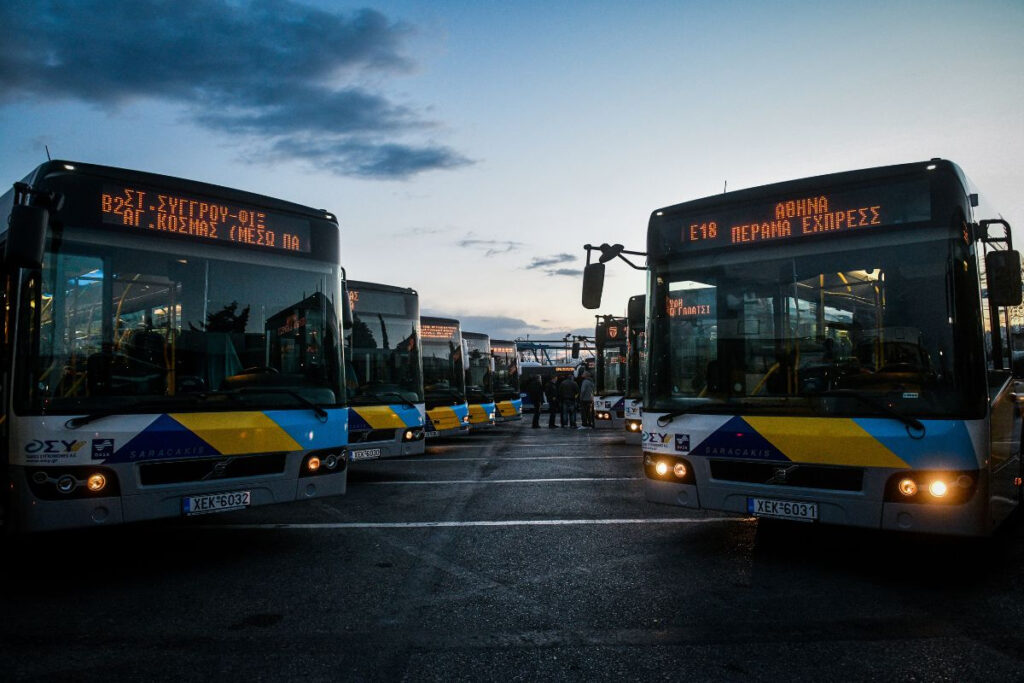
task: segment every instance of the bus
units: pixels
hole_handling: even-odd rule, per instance
[[[596,386],[594,400],[595,429],[615,429],[621,433],[625,428],[625,416],[624,412],[626,383],[627,335],[627,318],[606,315],[597,317],[595,329],[596,369]]]
[[[647,309],[649,364],[644,390],[643,443],[646,497],[670,505],[745,513],[760,517],[953,535],[986,536],[1019,505],[1021,497],[1020,414],[1017,404],[1024,367],[1013,359],[1010,310],[1021,303],[1021,261],[1012,244],[1009,224],[1001,219],[978,220],[979,202],[958,166],[946,159],[852,171],[779,183],[696,200],[653,211],[649,221]]]
[[[493,376],[494,392],[496,403],[496,421],[501,422],[522,420],[522,400],[518,355],[515,341],[499,340],[491,340],[491,352],[494,368]]]
[[[466,395],[461,326],[458,320],[436,317],[420,317],[420,326],[422,349],[422,360],[426,415],[425,438],[464,434],[470,430],[470,420]]]
[[[627,335],[626,390],[624,404],[624,425],[626,436],[626,444],[641,444],[642,416],[642,370],[645,366],[646,346],[645,295],[632,296],[627,305]]]
[[[416,290],[381,284],[348,280],[346,284],[352,322],[347,326],[345,342],[349,411],[348,432],[350,461],[422,454],[424,450],[425,412],[420,334],[419,299]]]
[[[0,345],[3,416],[0,424],[6,480],[2,501],[4,530],[33,531],[117,524],[157,518],[186,517],[346,492],[347,415],[340,331],[342,278],[338,223],[330,213],[234,189],[155,174],[68,161],[50,161],[38,167],[0,198],[4,322]]]
[[[465,349],[466,364],[465,369],[466,395],[469,406],[470,426],[476,429],[487,428],[495,425],[497,412],[493,387],[493,360],[490,349],[490,339],[485,333],[463,332],[463,342]]]

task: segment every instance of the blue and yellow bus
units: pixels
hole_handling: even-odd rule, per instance
[[[1002,219],[979,220],[979,199],[954,163],[937,160],[819,176],[723,194],[655,210],[649,221],[647,318],[649,363],[644,395],[643,442],[647,498],[660,503],[785,519],[958,535],[986,535],[1020,505],[1022,483],[1019,398],[1024,367],[1014,363],[1009,309],[1021,303],[1021,257],[1012,249],[1009,225]]]
[[[606,315],[597,317],[595,331],[596,383],[594,402],[595,429],[614,429],[622,433],[625,423],[625,407],[627,352],[627,322],[625,318]]]
[[[426,415],[426,438],[463,434],[470,430],[469,410],[466,398],[464,364],[464,354],[461,327],[458,320],[438,317],[420,317],[422,348],[422,360]]]
[[[497,410],[493,390],[493,369],[494,361],[491,355],[489,338],[486,334],[470,332],[462,332],[466,363],[465,370],[466,394],[469,407],[470,425],[473,430],[495,426]]]
[[[642,427],[642,369],[646,367],[646,350],[645,295],[638,295],[630,298],[627,307],[627,350],[626,373],[626,390],[624,402],[624,425],[627,444],[640,444]]]
[[[354,461],[420,454],[424,452],[425,413],[420,336],[419,298],[416,290],[388,285],[348,280],[347,290],[351,311],[351,324],[345,331],[349,412],[349,458]]]
[[[2,498],[4,528],[27,531],[105,525],[159,518],[197,515],[345,493],[347,415],[340,321],[342,311],[339,228],[330,213],[238,190],[154,174],[66,161],[42,164],[0,198],[4,324],[0,354],[4,389],[0,434],[5,477]]]
[[[493,361],[493,376],[494,396],[496,403],[496,421],[501,422],[522,420],[523,404],[517,347],[516,341],[498,340],[491,340],[490,344]]]

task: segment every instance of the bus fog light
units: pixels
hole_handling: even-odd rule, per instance
[[[107,483],[106,477],[100,473],[94,473],[87,478],[87,488],[93,492],[100,492],[106,487]]]
[[[663,461],[659,461],[656,465],[655,468],[656,473],[660,476],[666,475],[669,470],[669,467],[667,463]]]
[[[913,479],[906,478],[899,481],[898,488],[901,494],[908,497],[915,495],[918,490],[917,484]]]
[[[935,480],[930,483],[928,488],[929,492],[933,497],[940,498],[944,497],[948,491],[948,486],[943,480]]]
[[[682,479],[686,477],[687,471],[686,465],[680,462],[674,465],[673,470],[674,475],[678,478]]]
[[[306,464],[307,469],[311,472],[315,472],[319,470],[321,463],[321,461],[319,457],[314,456],[309,458]]]
[[[75,478],[69,475],[63,475],[56,481],[56,487],[59,492],[66,494],[72,492],[77,486],[77,482]]]

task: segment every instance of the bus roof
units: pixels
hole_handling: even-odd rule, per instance
[[[78,173],[96,177],[154,185],[170,189],[191,191],[260,206],[279,211],[284,211],[336,221],[336,215],[324,209],[319,209],[260,194],[199,181],[143,171],[106,166],[66,160],[53,160],[41,164],[26,178],[26,182],[33,185],[49,177]]]
[[[417,291],[411,288],[407,288],[384,284],[353,280],[346,280],[347,286],[351,289],[356,289],[396,293],[410,295],[418,295]]]

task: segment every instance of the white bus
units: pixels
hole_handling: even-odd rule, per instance
[[[40,166],[0,199],[4,231],[2,373],[4,419],[0,428],[7,483],[3,490],[4,528],[27,531],[112,524],[163,517],[187,516],[344,493],[346,485],[346,411],[339,320],[341,288],[339,229],[332,214],[241,191],[147,173],[55,160]]]
[[[348,389],[350,461],[354,461],[420,454],[424,452],[425,415],[418,293],[414,290],[381,284],[348,280],[346,284],[352,316],[345,338]]]

